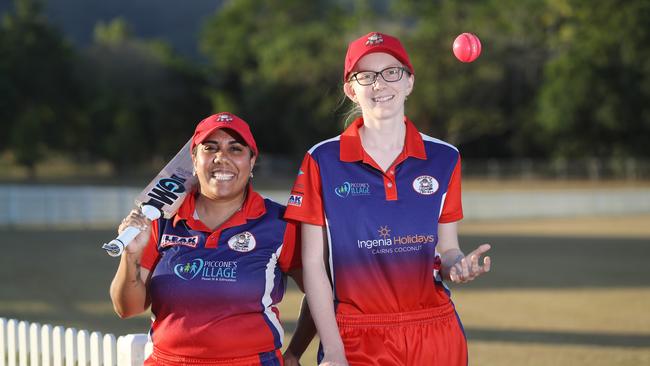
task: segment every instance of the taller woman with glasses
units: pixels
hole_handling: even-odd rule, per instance
[[[352,42],[348,47],[344,69],[344,91],[347,97],[361,109],[361,115],[341,135],[317,144],[306,154],[291,193],[285,217],[302,223],[303,263],[305,287],[310,308],[321,339],[319,362],[323,365],[467,365],[467,348],[465,335],[443,280],[459,283],[470,281],[490,270],[490,257],[479,258],[491,248],[487,243],[464,256],[459,247],[456,223],[463,217],[461,203],[461,168],[459,152],[453,145],[420,133],[404,113],[406,97],[413,91],[415,76],[408,55],[398,39],[382,33],[370,33]]]

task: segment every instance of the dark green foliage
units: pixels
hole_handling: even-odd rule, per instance
[[[34,165],[51,150],[71,148],[69,144],[73,138],[68,134],[69,128],[77,124],[75,104],[79,97],[78,86],[72,75],[73,66],[75,61],[73,51],[57,31],[48,25],[45,19],[41,16],[39,3],[29,0],[16,0],[16,13],[4,15],[0,29],[0,117],[2,123],[2,133],[0,139],[0,145],[12,151],[19,163],[33,169]]]
[[[555,156],[635,157],[650,157],[650,46],[650,1],[601,2],[596,6],[587,2],[573,1],[570,14],[564,17],[563,22],[554,34],[551,49],[553,57],[546,65],[537,114],[541,134],[540,139],[548,143],[550,152]]]
[[[227,3],[207,24],[203,32],[202,47],[212,64],[211,72],[214,76],[216,90],[211,94],[215,110],[231,110],[250,122],[263,152],[301,154],[311,145],[323,137],[336,134],[340,126],[336,113],[338,100],[342,97],[341,81],[342,67],[341,62],[345,49],[346,36],[345,17],[341,9],[326,1],[267,1],[246,0]]]
[[[9,150],[14,153],[17,162],[31,168],[47,154],[56,153],[87,162],[108,160],[119,172],[156,157],[167,158],[173,155],[189,138],[197,121],[211,111],[206,94],[207,83],[205,77],[197,68],[174,55],[170,48],[162,42],[137,40],[131,37],[128,24],[120,18],[106,24],[100,23],[96,27],[94,44],[76,53],[55,29],[47,24],[37,3],[31,0],[15,0],[15,13],[6,15],[0,32],[0,93],[0,113],[3,123],[0,151]]]
[[[109,160],[119,171],[156,158],[170,157],[189,137],[197,121],[214,111],[231,111],[250,121],[263,154],[284,154],[299,158],[310,145],[341,132],[347,104],[343,96],[341,75],[347,42],[374,29],[400,36],[411,56],[416,73],[415,89],[407,102],[406,113],[424,132],[457,145],[466,158],[502,158],[649,157],[650,115],[650,3],[644,0],[588,2],[576,0],[392,1],[300,0],[241,0],[224,2],[217,13],[208,17],[198,41],[207,64],[198,65],[181,58],[163,41],[138,39],[131,34],[129,24],[121,18],[96,25],[93,44],[75,50],[43,16],[36,0],[15,0],[14,10],[4,16],[0,30],[0,152],[11,151],[20,163],[31,168],[50,152],[81,157],[87,161]],[[452,55],[451,45],[457,34],[475,32],[483,42],[483,54],[472,64],[459,63]]]
[[[87,144],[84,148],[93,156],[100,156],[109,160],[119,169],[128,168],[138,163],[150,160],[152,156],[169,157],[192,136],[194,126],[199,119],[209,113],[210,109],[207,98],[203,96],[206,84],[203,76],[179,59],[161,42],[144,42],[130,38],[127,25],[123,20],[118,19],[108,24],[99,24],[96,29],[94,45],[83,52],[83,64],[80,69],[83,75],[93,75],[84,82],[89,97],[86,101],[86,115],[88,123],[85,130]]]

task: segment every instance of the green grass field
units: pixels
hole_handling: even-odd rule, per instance
[[[470,365],[650,365],[650,267],[646,264],[650,255],[650,236],[639,235],[625,238],[609,235],[570,235],[566,232],[552,235],[525,235],[519,232],[506,236],[504,232],[481,235],[474,230],[467,230],[473,235],[461,235],[462,246],[468,249],[484,242],[492,242],[493,272],[472,284],[452,288],[452,294],[469,339]],[[122,321],[113,313],[107,290],[118,261],[105,255],[98,245],[114,236],[113,230],[18,230],[4,229],[0,231],[2,254],[0,258],[0,317],[113,333],[117,335],[147,332],[149,321],[146,315]],[[294,327],[301,296],[292,286],[280,308],[288,338]],[[302,359],[304,365],[315,365],[316,341]]]

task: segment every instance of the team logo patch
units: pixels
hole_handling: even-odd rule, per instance
[[[170,246],[181,245],[193,248],[197,247],[198,240],[198,236],[185,237],[173,235],[165,234],[162,237],[160,245],[161,248],[169,247]]]
[[[296,206],[301,208],[303,197],[302,195],[293,194],[289,196],[288,205]]]
[[[365,44],[367,46],[372,46],[380,44],[382,44],[384,40],[380,33],[374,33],[370,36],[369,36]]]
[[[425,195],[431,195],[435,193],[439,188],[439,184],[435,178],[428,175],[423,175],[414,179],[412,186],[415,191],[420,194]]]
[[[233,117],[231,115],[227,114],[219,114],[216,120],[219,122],[231,122],[233,121]]]
[[[204,265],[204,261],[200,258],[196,258],[186,263],[181,263],[174,266],[174,273],[180,278],[187,281],[192,279],[196,277],[201,271]]]
[[[228,244],[231,249],[240,252],[249,252],[253,250],[256,246],[256,242],[255,238],[252,233],[246,231],[233,236],[228,240]]]

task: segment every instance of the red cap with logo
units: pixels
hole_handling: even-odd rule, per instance
[[[256,157],[258,154],[258,149],[256,143],[249,126],[244,120],[231,113],[226,112],[222,112],[210,116],[202,120],[197,126],[193,135],[190,150],[193,150],[195,146],[202,142],[211,134],[218,129],[229,129],[239,134],[246,144],[253,152]]]
[[[344,75],[344,81],[348,80],[349,75],[356,65],[359,60],[364,56],[371,53],[382,52],[387,53],[393,56],[407,68],[411,74],[414,74],[414,70],[407,53],[400,41],[395,37],[382,33],[372,32],[357,39],[349,44],[345,60]]]

